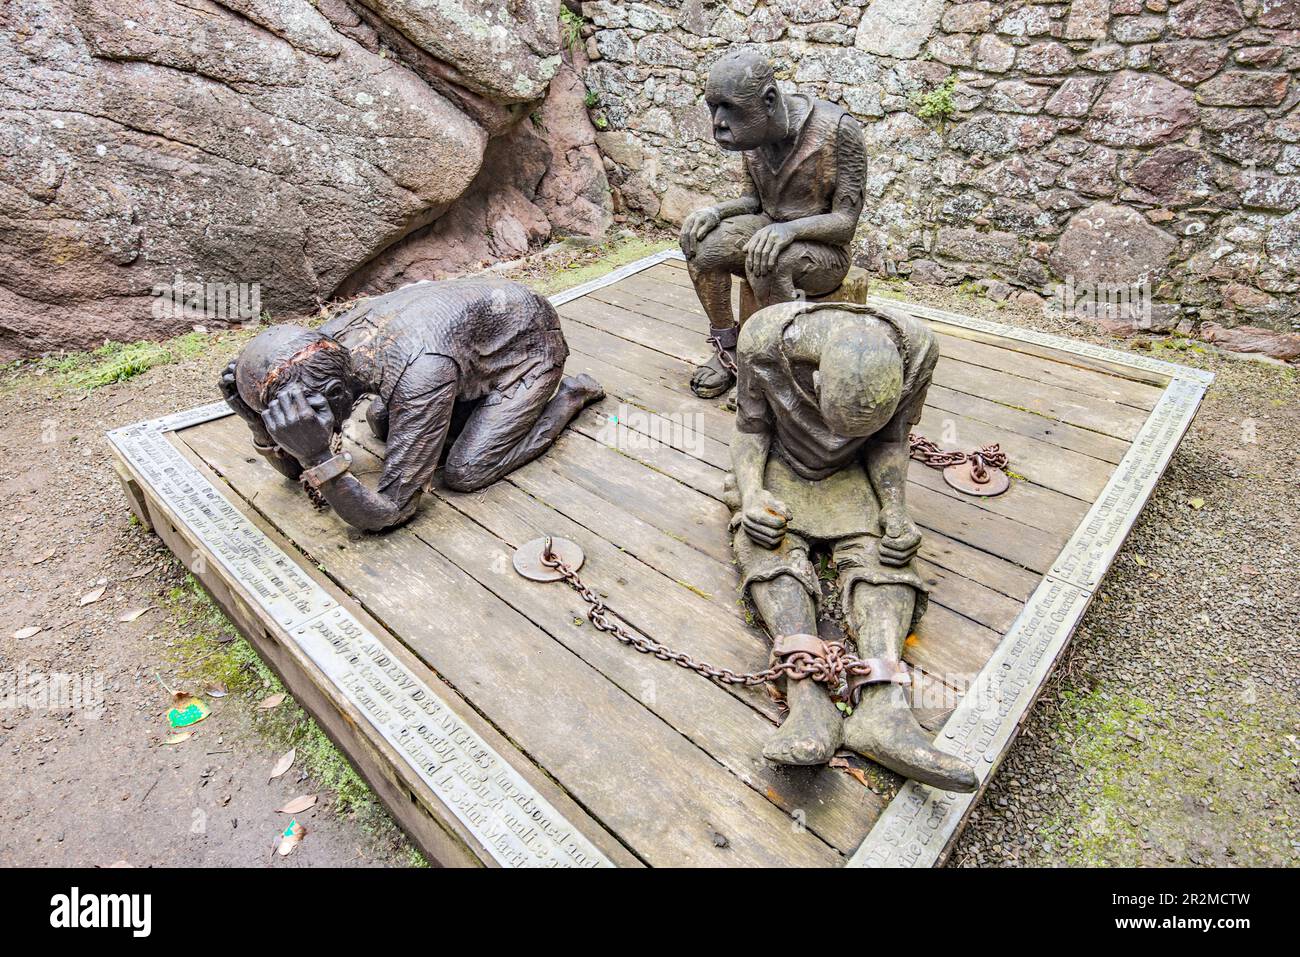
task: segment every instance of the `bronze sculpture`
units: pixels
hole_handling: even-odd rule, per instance
[[[690,384],[697,395],[708,398],[724,394],[734,382],[735,347],[738,323],[731,306],[731,276],[744,277],[754,302],[742,302],[742,317],[754,308],[834,292],[850,270],[850,246],[862,208],[866,160],[862,126],[840,106],[802,94],[782,92],[767,61],[754,50],[741,50],[724,55],[709,72],[705,96],[712,118],[714,137],[721,149],[742,152],[749,186],[742,197],[690,213],[683,224],[679,238],[697,294],[708,319],[715,356],[697,369]]]
[[[909,427],[919,419],[938,351],[926,325],[901,312],[845,303],[788,302],[766,307],[750,317],[739,336],[736,430],[732,445],[734,546],[746,590],[774,639],[773,660],[801,653],[825,658],[827,648],[817,636],[817,606],[821,593],[809,549],[828,545],[838,574],[845,614],[861,658],[871,662],[871,673],[849,718],[843,719],[826,686],[807,678],[785,680],[789,715],[765,748],[766,757],[783,763],[812,764],[827,762],[841,743],[906,776],[951,791],[972,791],[977,784],[973,771],[956,758],[935,749],[913,715],[901,685],[908,674],[900,659],[906,638],[925,610],[928,592],[913,563],[922,536],[907,512],[905,497]]]
[[[411,518],[443,459],[443,485],[460,492],[480,489],[543,453],[578,412],[605,393],[591,376],[565,377],[562,371],[569,352],[555,310],[547,300],[517,283],[484,278],[419,283],[358,303],[315,330],[293,325],[275,325],[253,339],[223,373],[220,385],[227,402],[251,428],[255,448],[280,472],[316,491],[347,523],[364,530],[387,529]],[[360,396],[375,395],[366,412],[370,429],[387,444],[383,473],[374,491],[349,474],[350,457],[332,447]]]

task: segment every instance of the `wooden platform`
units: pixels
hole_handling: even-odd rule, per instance
[[[451,865],[929,865],[940,862],[976,797],[946,794],[872,770],[879,795],[847,768],[783,769],[761,759],[762,743],[778,721],[774,703],[763,692],[728,689],[621,645],[586,622],[583,603],[565,584],[534,584],[513,573],[513,549],[545,533],[571,538],[587,551],[582,575],[630,627],[715,664],[746,670],[765,665],[768,643],[739,604],[721,493],[732,422],[719,403],[697,400],[686,387],[692,366],[706,356],[704,319],[678,255],[665,252],[556,297],[572,353],[569,370],[594,374],[609,392],[541,459],[480,494],[435,493],[410,525],[386,535],[358,536],[330,513],[318,513],[252,451],[246,428],[219,405],[110,432],[132,506],[194,572],[357,766],[428,856]],[[1210,377],[1196,370],[883,299],[932,321],[942,352],[920,431],[961,449],[1000,441],[1018,478],[1004,497],[975,500],[947,488],[938,472],[913,462],[908,502],[927,535],[921,552],[932,605],[905,654],[919,672],[916,705],[944,748],[974,761],[987,782],[1196,410]],[[358,475],[377,474],[383,449],[362,429],[348,428]]]

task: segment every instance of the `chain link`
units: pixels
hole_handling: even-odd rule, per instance
[[[585,584],[572,568],[553,553],[549,535],[541,554],[543,564],[560,572],[564,579],[589,606],[587,617],[598,631],[607,633],[637,651],[676,664],[720,683],[752,687],[776,681],[783,677],[798,680],[808,678],[826,685],[838,697],[845,697],[849,676],[870,676],[873,667],[847,650],[841,642],[831,641],[825,642],[827,650],[825,657],[806,652],[794,652],[775,664],[760,671],[738,673],[731,669],[696,661],[690,654],[674,650],[651,638],[632,633],[610,617],[610,612],[600,595]]]
[[[737,365],[734,359],[722,345],[720,340],[717,337],[711,336],[707,338],[707,342],[714,347],[717,356],[724,369],[734,377],[738,375]]]
[[[934,441],[915,433],[909,433],[909,450],[911,458],[915,459],[932,468],[943,469],[949,466],[971,462],[971,475],[974,481],[981,484],[988,481],[987,468],[1005,470],[1009,463],[1008,455],[1001,450],[997,442],[970,452],[942,450]]]

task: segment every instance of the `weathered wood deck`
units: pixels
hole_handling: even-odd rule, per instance
[[[719,402],[697,400],[686,387],[692,366],[706,356],[705,322],[681,262],[661,255],[561,305],[572,371],[592,373],[608,391],[545,456],[481,493],[436,492],[410,525],[386,535],[358,536],[330,513],[320,513],[251,451],[245,426],[232,416],[139,425],[113,434],[134,506],[195,572],[351,757],[426,852],[445,863],[679,865],[929,864],[941,860],[973,800],[902,782],[873,767],[874,790],[844,768],[782,769],[761,759],[762,742],[777,722],[776,705],[760,690],[726,689],[665,662],[635,653],[589,625],[580,598],[563,583],[537,584],[516,576],[509,561],[515,548],[546,533],[573,539],[587,552],[582,575],[630,627],[712,663],[744,671],[765,665],[768,643],[739,604],[721,494],[732,421]],[[921,554],[933,601],[905,655],[919,672],[917,708],[946,746],[975,760],[987,780],[1190,420],[1207,380],[1193,370],[913,307],[935,325],[942,353],[920,430],[951,448],[1000,441],[1018,478],[1001,498],[975,499],[950,490],[937,471],[912,463],[909,505],[926,534]],[[377,473],[383,448],[362,429],[348,429],[357,474]]]

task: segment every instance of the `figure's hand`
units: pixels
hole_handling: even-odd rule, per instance
[[[794,231],[786,223],[775,223],[759,229],[745,246],[747,271],[755,275],[766,275],[774,268],[781,253],[795,241]]]
[[[276,396],[261,416],[274,443],[307,467],[327,457],[333,432],[334,417],[325,396],[307,392],[297,383],[292,383]]]
[[[884,533],[879,545],[880,560],[883,564],[891,566],[902,566],[910,562],[918,550],[922,539],[921,533],[904,508],[896,508],[883,511],[881,517]]]
[[[689,258],[694,256],[699,243],[713,230],[719,226],[721,218],[715,208],[707,207],[690,213],[683,222],[680,234],[680,243],[683,251]]]
[[[747,535],[758,545],[770,549],[778,548],[784,537],[787,525],[792,516],[788,507],[765,489],[761,489],[747,497],[742,517],[742,525]]]
[[[270,444],[271,440],[266,430],[262,417],[244,402],[238,391],[236,381],[236,372],[237,360],[232,360],[221,374],[219,385],[224,399],[228,405],[250,428],[257,443],[263,445]]]

